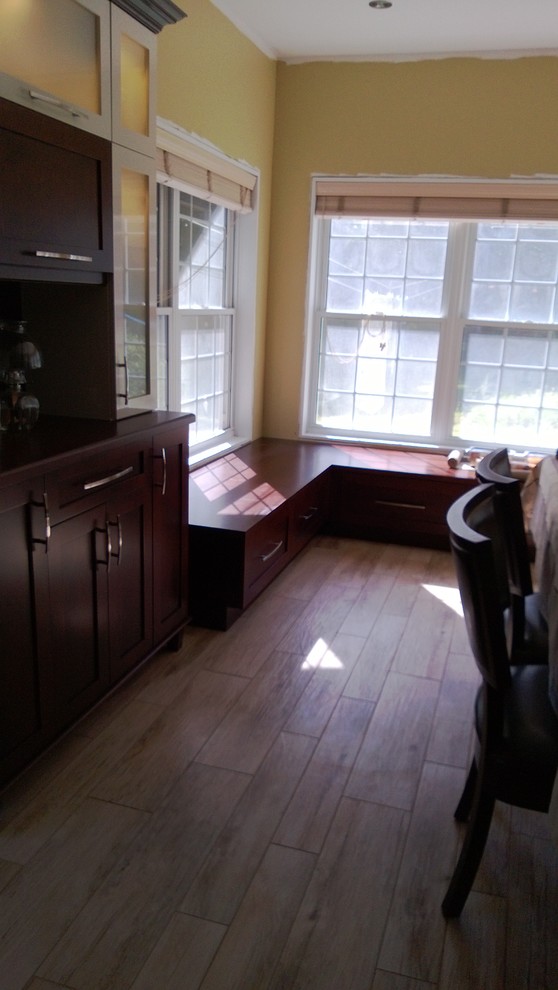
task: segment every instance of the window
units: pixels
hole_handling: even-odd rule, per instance
[[[160,230],[164,230],[166,221],[172,233],[171,262],[167,269],[171,276],[168,286],[161,286],[160,318],[171,316],[172,331],[169,352],[169,407],[195,413],[196,420],[192,427],[192,440],[194,444],[214,439],[230,429],[232,421],[231,395],[234,312],[232,291],[234,267],[234,214],[222,205],[212,203],[171,187],[159,187]]]
[[[438,203],[432,217],[411,215],[412,202],[397,200],[397,212],[409,209],[409,215],[380,216],[381,209],[394,210],[393,205],[360,196],[357,206],[320,201],[323,213],[316,212],[313,234],[313,271],[305,379],[304,428],[305,435],[453,446],[506,444],[516,448],[555,449],[558,441],[558,216],[550,222],[534,219],[447,219],[437,215],[443,204]]]
[[[198,456],[219,446],[225,447],[250,437],[251,426],[252,372],[255,325],[254,275],[256,226],[253,218],[255,175],[197,145],[177,141],[174,134],[158,134],[158,332],[161,405],[196,415],[190,431],[190,447]]]

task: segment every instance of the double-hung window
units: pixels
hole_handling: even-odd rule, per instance
[[[239,374],[246,374],[245,391],[249,391],[252,376],[248,365],[240,368],[240,355],[251,349],[246,343],[246,327],[251,328],[244,287],[250,278],[254,284],[251,251],[240,251],[240,244],[250,238],[249,229],[240,230],[242,223],[252,211],[255,175],[184,140],[178,142],[174,134],[158,134],[158,330],[162,345],[160,355],[160,392],[168,391],[165,404],[172,409],[193,413],[196,419],[190,430],[190,449],[199,454],[220,447],[249,432],[249,425],[242,423],[242,400],[236,402],[236,393],[242,390]],[[244,329],[239,333],[239,321]]]
[[[462,190],[453,186],[415,187],[412,192],[391,183],[383,197],[379,186],[342,181],[342,195],[334,195],[335,180],[317,180],[316,188],[305,377],[303,431],[306,435],[441,446],[506,444],[516,448],[555,449],[558,442],[558,201],[546,190],[529,199],[532,188],[497,189],[487,183]]]

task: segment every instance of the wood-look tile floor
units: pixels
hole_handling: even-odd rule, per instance
[[[180,653],[161,652],[76,727],[0,797],[0,990],[457,990],[558,989],[558,852],[548,836],[546,817],[498,806],[481,869],[460,921],[446,924],[439,909],[463,834],[452,818],[469,760],[476,671],[468,649],[451,559],[445,552],[318,537],[227,633],[188,628]]]

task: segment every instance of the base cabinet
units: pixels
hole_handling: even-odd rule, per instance
[[[189,608],[188,577],[188,431],[182,427],[162,431],[153,438],[152,458],[153,486],[153,620],[154,638],[157,643],[165,640],[187,621]]]
[[[50,714],[44,730],[49,737],[66,726],[97,700],[109,684],[107,605],[108,599],[103,566],[96,561],[97,534],[103,529],[104,507],[99,506],[52,527],[47,553],[49,609],[39,628],[43,643],[48,644],[48,653],[43,659],[40,688],[42,699],[46,700],[45,710]],[[41,562],[43,551],[38,545],[33,554],[33,564]]]
[[[48,473],[0,489],[0,638],[0,786],[6,782],[142,661],[179,633],[188,619],[188,512],[187,489],[188,424],[191,417],[182,417],[163,430],[147,429],[121,441],[87,448],[87,452],[50,463]]]
[[[419,454],[283,440],[259,439],[191,474],[190,552],[192,621],[198,625],[225,630],[319,531],[332,536],[374,540],[449,549],[446,516],[450,503],[476,483],[473,472],[450,471],[442,454]]]
[[[443,549],[448,549],[447,511],[452,502],[475,483],[474,475],[465,478],[407,474],[390,471],[371,471],[359,468],[333,467],[332,472],[332,510],[327,530],[336,535]]]

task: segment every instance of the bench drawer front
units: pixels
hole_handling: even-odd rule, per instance
[[[251,529],[246,535],[244,568],[244,590],[245,604],[253,599],[271,579],[275,571],[279,571],[284,566],[287,552],[288,520],[286,505],[276,510]]]
[[[329,515],[329,474],[326,473],[315,479],[307,485],[290,500],[289,523],[289,554],[293,555],[299,552],[308,541],[326,525]]]

